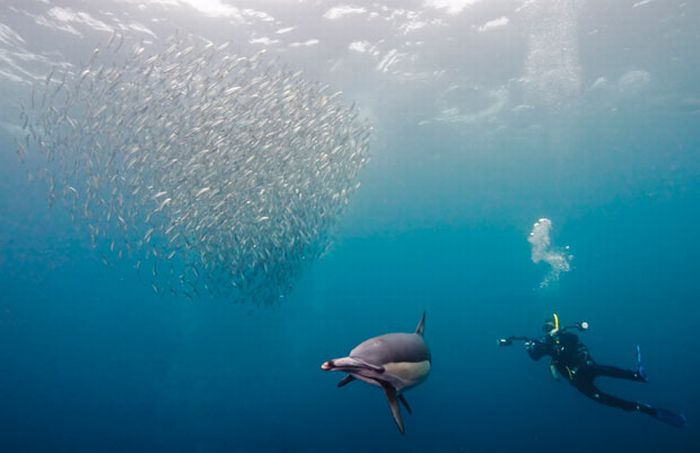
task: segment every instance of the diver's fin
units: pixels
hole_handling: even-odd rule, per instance
[[[403,405],[406,409],[409,414],[412,414],[412,412],[411,408],[409,404],[405,398],[402,394],[399,394],[398,397],[399,400]]]
[[[382,381],[378,381],[384,389],[394,420],[401,434],[404,434],[405,431],[401,416],[399,404],[397,398],[397,393],[395,389],[392,385],[387,382]]]
[[[687,424],[687,420],[684,414],[680,414],[664,409],[657,408],[651,415],[658,420],[673,426],[678,427],[683,427]]]
[[[337,387],[342,387],[355,380],[355,377],[351,375],[346,375],[342,380],[338,382]]]
[[[640,381],[644,382],[648,382],[648,375],[645,368],[642,363],[641,350],[639,345],[636,345],[636,373]]]
[[[637,367],[641,366],[642,359],[641,356],[641,349],[639,345],[636,345],[636,361]]]
[[[421,336],[425,335],[424,334],[425,324],[426,312],[424,311],[420,320],[416,328],[415,333]]]

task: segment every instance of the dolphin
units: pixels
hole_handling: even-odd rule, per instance
[[[347,357],[328,360],[321,365],[321,369],[325,371],[338,371],[349,373],[338,383],[338,387],[342,387],[357,379],[383,389],[389,404],[393,418],[400,432],[405,432],[400,410],[399,401],[404,405],[409,414],[413,411],[403,395],[404,391],[425,381],[431,369],[431,355],[428,347],[423,337],[426,315],[424,311],[414,333],[391,333],[368,339],[356,346]]]

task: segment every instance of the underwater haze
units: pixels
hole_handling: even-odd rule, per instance
[[[0,0],[0,381],[0,452],[311,452],[402,451],[479,452],[568,451],[694,452],[700,450],[700,303],[700,64],[700,2],[689,0],[393,0],[340,2],[321,0]],[[686,414],[688,425],[678,429],[646,416],[596,404],[564,381],[553,381],[545,361],[532,362],[520,344],[498,348],[497,339],[513,335],[537,336],[555,312],[565,325],[587,320],[591,328],[579,334],[599,363],[634,368],[636,344],[641,348],[649,383],[600,379],[599,387],[617,395]],[[319,368],[328,359],[342,357],[364,339],[390,332],[412,332],[426,310],[425,339],[432,353],[432,372],[425,382],[406,393],[413,414],[404,413],[405,436],[396,429],[382,391],[358,381],[337,389],[340,376]]]

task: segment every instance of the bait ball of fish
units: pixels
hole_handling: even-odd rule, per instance
[[[86,66],[77,71],[51,74],[32,91],[31,108],[21,110],[27,136],[22,148],[39,150],[47,163],[41,172],[48,185],[50,200],[59,199],[68,207],[76,223],[87,228],[93,245],[100,250],[104,262],[127,257],[142,275],[147,275],[154,291],[179,293],[191,298],[206,292],[243,302],[270,303],[287,294],[306,262],[318,257],[327,246],[329,230],[357,186],[358,173],[367,160],[371,127],[359,119],[356,109],[341,102],[339,93],[327,93],[327,87],[306,81],[300,72],[293,72],[261,54],[243,57],[194,37],[170,38],[161,49],[137,44],[125,56],[122,36],[114,36],[104,49],[96,49]]]

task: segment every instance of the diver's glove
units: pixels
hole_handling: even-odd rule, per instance
[[[529,340],[524,342],[525,349],[528,351],[531,351],[535,346],[535,342],[531,340]]]

